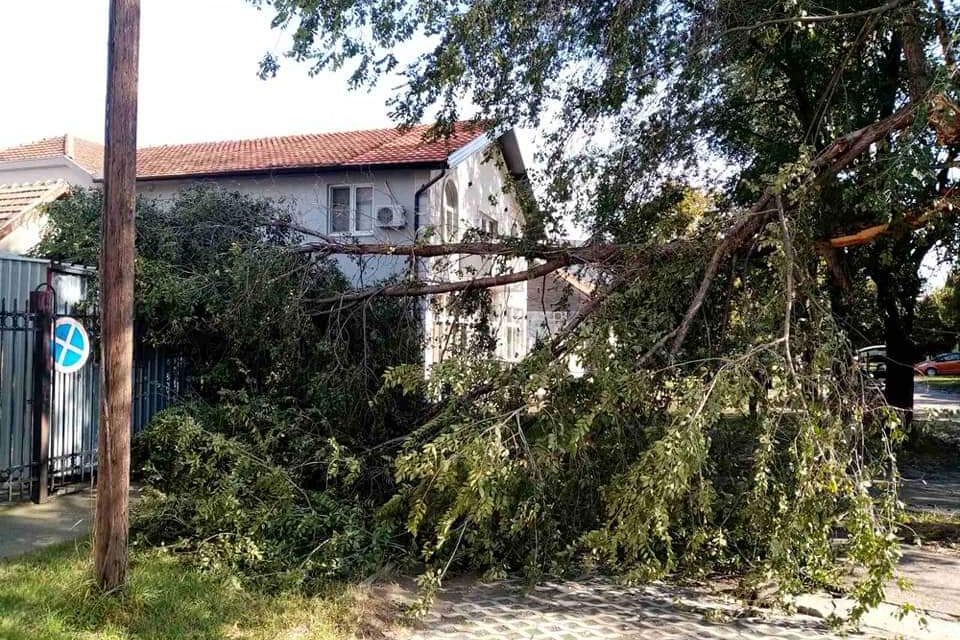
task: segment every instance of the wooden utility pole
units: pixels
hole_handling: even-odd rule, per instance
[[[94,539],[94,556],[96,577],[101,589],[112,590],[125,585],[128,564],[128,519],[133,347],[134,235],[139,28],[140,0],[110,0],[105,133],[104,196],[100,274],[101,279],[102,379],[100,410],[97,491]]]

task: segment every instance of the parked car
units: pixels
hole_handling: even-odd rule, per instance
[[[914,367],[918,374],[929,376],[942,375],[960,375],[960,351],[940,354],[922,362],[916,364]]]
[[[887,352],[886,345],[871,345],[857,350],[856,359],[866,373],[872,377],[878,379],[882,379],[886,377],[887,367]]]

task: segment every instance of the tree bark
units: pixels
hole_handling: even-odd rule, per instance
[[[375,255],[431,258],[455,255],[470,255],[492,257],[518,257],[551,261],[558,260],[585,263],[597,263],[620,258],[629,253],[649,250],[649,245],[633,244],[597,243],[578,246],[571,246],[546,244],[518,245],[495,241],[447,243],[443,244],[419,244],[408,245],[325,241],[305,244],[291,247],[291,252],[321,255],[356,255],[360,256]]]
[[[110,0],[108,69],[105,129],[104,206],[100,273],[102,290],[102,360],[101,364],[102,382],[94,545],[95,572],[98,585],[105,590],[114,590],[125,585],[128,564],[128,512],[133,344],[134,228],[139,20],[139,0]]]
[[[911,339],[914,310],[913,301],[917,292],[902,280],[903,275],[891,272],[878,256],[874,257],[873,278],[877,285],[877,297],[878,307],[883,320],[885,342],[887,351],[886,362],[885,396],[887,403],[897,411],[901,418],[901,429],[913,438],[912,423],[913,416],[914,372],[912,365],[916,352]],[[909,265],[908,270],[915,274],[919,267],[918,263]],[[894,247],[894,254],[906,255],[902,247]]]
[[[903,51],[909,75],[908,82],[911,100],[918,102],[922,99],[930,84],[926,66],[926,59],[923,49],[921,27],[917,7],[915,6],[904,13],[903,22]]]
[[[914,348],[908,331],[904,326],[906,318],[902,318],[899,313],[885,313],[884,324],[887,352],[887,369],[885,387],[885,395],[887,403],[898,411],[901,417],[901,427],[910,437],[911,441],[915,444],[915,435],[913,431],[914,387],[914,371],[912,365],[914,358]]]

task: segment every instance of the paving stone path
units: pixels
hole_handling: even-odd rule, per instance
[[[716,598],[694,592],[654,585],[626,587],[599,580],[543,583],[528,593],[511,583],[481,584],[445,589],[438,604],[419,628],[401,632],[395,637],[406,640],[747,640],[775,638],[786,640],[826,640],[842,637],[833,633],[818,619],[805,616],[763,616],[754,612],[746,614],[738,607]],[[886,637],[868,632],[845,637],[861,639]]]
[[[77,494],[58,496],[46,503],[39,505],[24,503],[0,507],[0,559],[12,557],[38,550],[51,545],[79,538],[88,534],[91,527],[94,504],[94,495],[92,491],[84,491]]]

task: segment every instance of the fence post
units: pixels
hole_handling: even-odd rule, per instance
[[[33,480],[31,484],[31,500],[38,504],[47,501],[49,486],[48,482],[49,462],[49,436],[51,405],[51,385],[53,366],[52,339],[53,321],[53,293],[49,288],[30,292],[30,310],[34,315],[35,343],[33,357],[33,402],[32,406],[33,434],[32,442]]]

